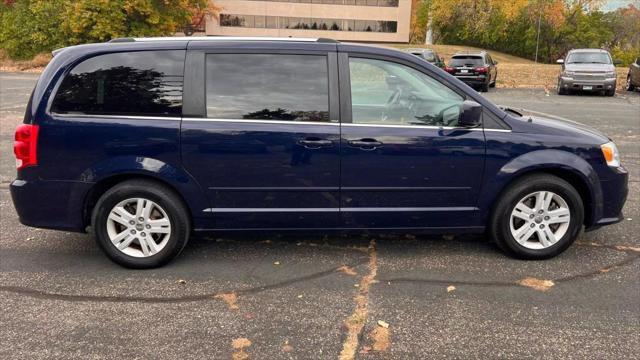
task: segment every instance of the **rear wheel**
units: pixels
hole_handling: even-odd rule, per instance
[[[119,184],[106,192],[98,201],[93,211],[92,224],[97,243],[111,260],[123,266],[133,268],[151,268],[163,265],[179,254],[187,243],[190,231],[188,213],[181,200],[174,192],[162,185],[155,182],[144,180],[131,180]]]
[[[628,75],[626,81],[626,85],[625,87],[626,91],[633,91],[635,90],[635,86],[633,85],[632,80],[630,75]]]
[[[489,90],[489,84],[490,80],[486,81],[488,82],[483,83],[480,87],[480,91],[483,92],[488,92]]]
[[[584,211],[582,199],[576,190],[567,182],[555,176],[544,174],[529,176],[518,181],[509,187],[501,197],[493,213],[490,228],[491,237],[503,251],[514,257],[524,259],[545,259],[553,257],[563,252],[574,242],[581,230],[584,218]]]

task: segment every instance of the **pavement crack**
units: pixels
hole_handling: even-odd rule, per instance
[[[120,303],[176,303],[217,300],[215,296],[233,293],[238,296],[255,294],[266,291],[286,287],[294,284],[322,278],[328,276],[339,274],[338,269],[341,267],[335,267],[327,270],[291,279],[276,283],[243,289],[222,291],[218,292],[187,296],[167,297],[124,296],[79,295],[54,293],[23,286],[12,286],[4,285],[0,286],[0,291],[18,294],[34,298],[65,301],[72,302],[97,302]],[[366,263],[365,259],[349,266],[355,267]]]
[[[369,290],[377,275],[377,254],[376,243],[374,239],[369,242],[368,251],[369,256],[368,267],[369,272],[361,278],[358,288],[358,293],[355,298],[355,307],[353,312],[345,321],[345,327],[347,331],[343,344],[342,350],[339,356],[339,360],[347,360],[354,359],[358,348],[361,335],[368,315],[369,295]]]
[[[380,279],[381,282],[404,283],[419,283],[435,285],[475,286],[482,287],[518,287],[523,286],[522,280],[512,281],[469,281],[453,280],[431,279],[424,279],[401,277],[396,278],[388,278]],[[616,268],[619,268],[630,264],[640,257],[638,253],[624,251],[629,255],[622,260],[613,264],[606,265],[604,268],[558,278],[547,280],[556,284],[568,282],[580,279],[592,278],[611,271]]]

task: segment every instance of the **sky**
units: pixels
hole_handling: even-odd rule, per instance
[[[602,9],[606,11],[613,10],[614,10],[620,7],[625,7],[630,4],[635,4],[636,6],[640,6],[640,1],[636,0],[609,0],[603,5]]]

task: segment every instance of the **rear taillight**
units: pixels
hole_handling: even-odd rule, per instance
[[[486,67],[476,67],[474,70],[475,72],[480,73],[486,73],[488,72],[488,68]]]
[[[16,164],[18,170],[29,166],[33,166],[37,165],[37,144],[39,128],[38,125],[22,124],[17,127],[15,132],[14,151],[16,158]]]
[[[455,68],[449,66],[445,66],[444,70],[449,73],[455,73]]]

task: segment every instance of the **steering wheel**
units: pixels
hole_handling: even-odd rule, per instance
[[[415,117],[411,102],[407,100],[405,95],[406,91],[401,87],[397,87],[389,98],[385,104],[385,107],[382,113],[381,120],[383,122],[389,121],[395,119],[407,119],[408,122]]]

